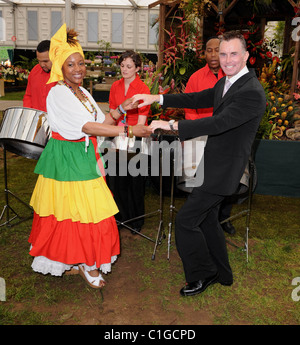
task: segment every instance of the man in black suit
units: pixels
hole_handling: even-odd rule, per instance
[[[196,93],[165,95],[135,95],[133,101],[143,100],[139,107],[157,101],[165,108],[169,107],[180,108],[214,108],[213,116],[194,120],[186,120],[177,122],[153,121],[150,125],[154,132],[156,128],[177,130],[181,141],[204,135],[209,135],[204,151],[204,180],[202,185],[195,187],[185,203],[177,214],[175,224],[176,245],[183,264],[187,284],[180,291],[181,295],[186,296],[194,295],[202,292],[210,285],[217,282],[223,285],[231,285],[233,281],[232,271],[229,263],[225,237],[218,219],[219,206],[225,197],[234,194],[237,189],[250,155],[253,142],[261,119],[265,111],[266,101],[264,90],[257,78],[254,71],[249,71],[246,65],[249,55],[243,35],[235,31],[224,33],[221,39],[219,55],[221,67],[227,76],[219,80],[213,88]]]

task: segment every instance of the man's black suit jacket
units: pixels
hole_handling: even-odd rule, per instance
[[[251,153],[251,149],[257,130],[266,107],[266,99],[264,90],[256,76],[254,70],[250,70],[233,84],[222,99],[225,77],[219,80],[214,87],[200,92],[183,94],[172,94],[164,95],[163,108],[189,108],[193,109],[214,107],[213,116],[194,120],[187,120],[179,121],[178,125],[178,129],[180,140],[182,141],[203,135],[208,135],[208,139],[204,151],[204,181],[201,188],[210,193],[221,195],[232,195],[237,189],[241,178]]]

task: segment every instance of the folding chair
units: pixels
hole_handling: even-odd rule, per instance
[[[246,216],[245,227],[244,243],[243,247],[237,245],[231,241],[227,239],[227,243],[237,248],[243,249],[246,253],[246,257],[247,263],[249,256],[249,243],[250,219],[252,199],[253,192],[256,186],[257,182],[257,172],[253,158],[253,155],[251,154],[249,161],[244,173],[243,177],[246,177],[246,181],[241,182],[235,194],[230,197],[233,203],[241,204],[247,201],[245,208],[236,214],[232,215],[221,222],[220,225],[228,221],[234,220]]]

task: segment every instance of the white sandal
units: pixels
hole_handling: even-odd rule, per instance
[[[86,271],[82,265],[79,266],[79,273],[92,288],[96,288],[97,289],[101,288],[105,285],[105,281],[102,276],[100,272],[99,271],[99,275],[97,277],[93,277],[90,275],[89,275],[88,271]]]
[[[75,275],[79,274],[79,270],[78,266],[74,266],[69,270],[67,270],[63,273],[66,275]]]

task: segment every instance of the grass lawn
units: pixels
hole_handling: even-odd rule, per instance
[[[300,245],[300,198],[292,198],[254,194],[252,205],[249,242],[249,262],[246,261],[245,252],[228,244],[229,256],[234,275],[234,283],[230,288],[217,284],[210,287],[201,295],[185,298],[179,297],[179,291],[185,282],[181,263],[176,250],[172,231],[170,254],[170,260],[167,260],[167,239],[163,238],[157,249],[155,260],[150,259],[154,248],[153,243],[124,229],[120,229],[121,247],[121,256],[113,267],[112,273],[105,277],[108,285],[101,291],[92,289],[78,276],[51,277],[33,272],[31,268],[32,257],[28,253],[29,249],[28,238],[31,226],[31,220],[25,221],[12,227],[0,226],[0,276],[6,282],[5,301],[0,302],[0,325],[180,325],[300,325]],[[34,172],[35,161],[7,153],[9,189],[28,204],[36,179]],[[147,213],[159,209],[159,195],[148,178],[145,199]],[[158,216],[146,217],[142,233],[154,239],[158,228]],[[238,232],[228,239],[242,246],[245,230],[245,217],[233,221]],[[4,189],[3,158],[3,150],[0,150],[0,205],[2,210],[6,203]],[[9,202],[13,209],[22,216],[30,215],[29,209],[13,198],[9,198]],[[164,234],[168,233],[170,198],[165,195],[163,216]],[[185,200],[185,196],[175,198],[175,206],[179,209]],[[235,205],[232,212],[237,213],[245,205]],[[4,213],[1,223],[5,221],[6,213]]]

